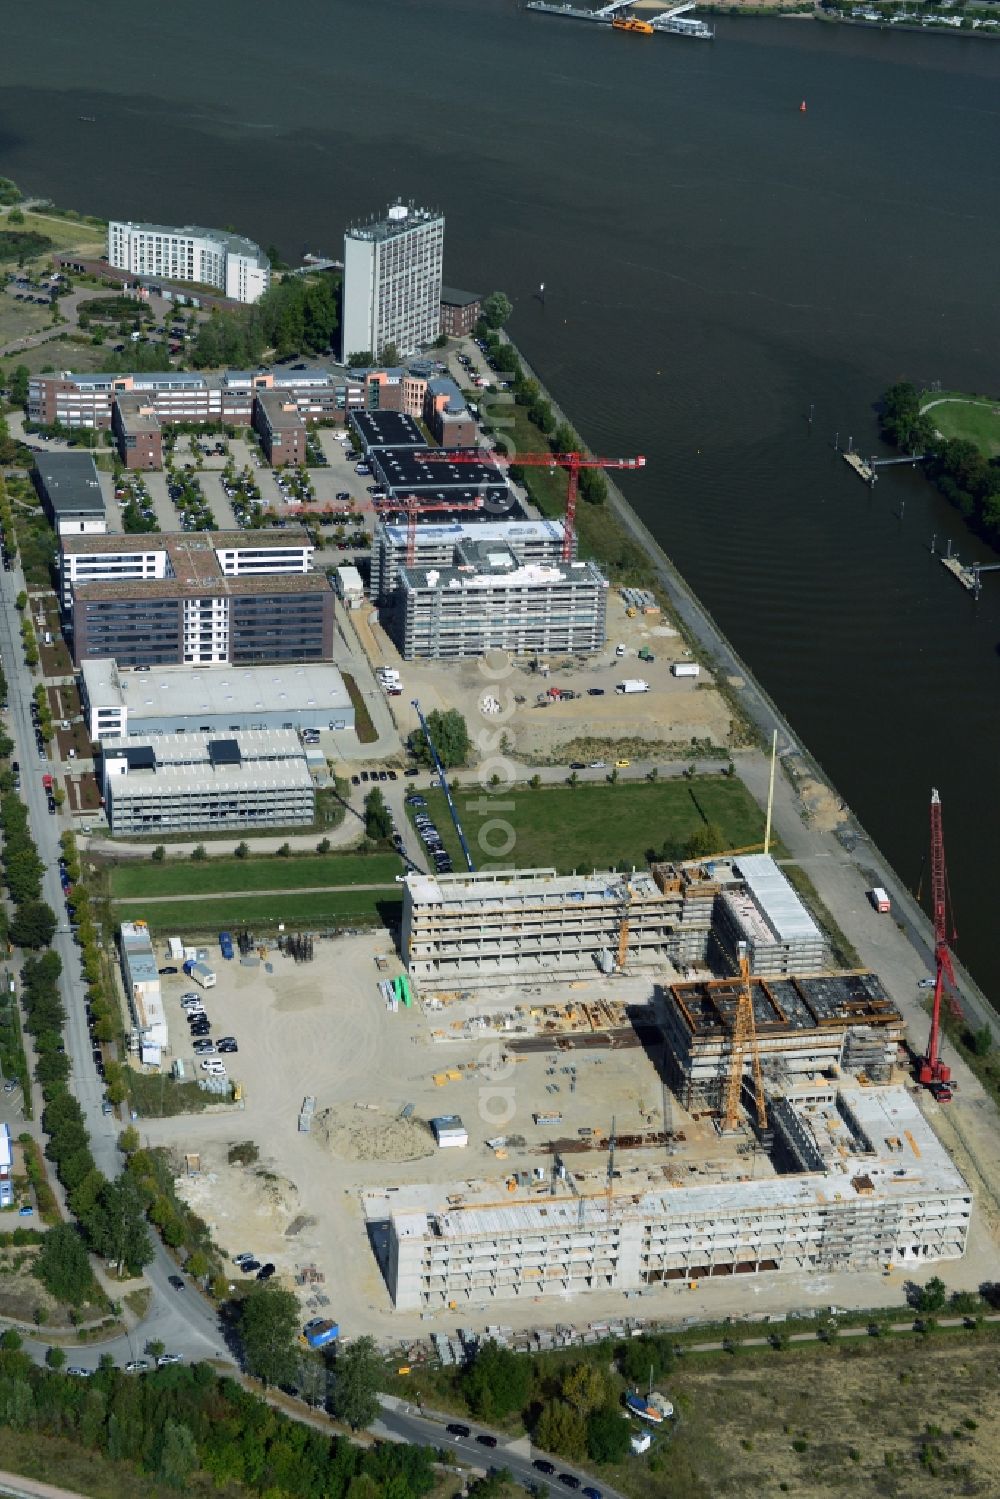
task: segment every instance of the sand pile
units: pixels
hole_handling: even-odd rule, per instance
[[[312,1133],[324,1142],[336,1157],[349,1161],[383,1160],[404,1161],[414,1160],[434,1154],[433,1139],[426,1124],[413,1119],[381,1118],[354,1112],[345,1115],[328,1108],[314,1118]]]

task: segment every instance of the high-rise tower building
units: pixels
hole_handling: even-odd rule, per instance
[[[377,360],[387,346],[393,345],[401,356],[408,355],[439,336],[444,227],[443,214],[397,203],[378,221],[348,228],[344,236],[343,357],[368,350]]]

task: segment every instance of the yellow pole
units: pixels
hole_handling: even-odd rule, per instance
[[[769,785],[764,842],[764,853],[768,854],[771,835],[774,787],[776,760],[776,750],[778,733],[776,728],[773,732]]]

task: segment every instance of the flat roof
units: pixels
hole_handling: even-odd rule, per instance
[[[746,1163],[734,1160],[732,1180],[682,1182],[672,1188],[623,1193],[613,1201],[612,1221],[682,1222],[688,1218],[713,1220],[728,1212],[806,1210],[840,1200],[849,1205],[874,1197],[901,1203],[923,1200],[931,1192],[972,1200],[971,1190],[904,1086],[865,1087],[844,1081],[822,1087],[811,1084],[787,1094],[793,1112],[818,1145],[825,1170],[741,1179]],[[468,1206],[442,1207],[445,1190],[439,1183],[407,1190],[403,1211],[390,1215],[399,1237],[433,1236],[432,1240],[498,1239],[528,1233],[541,1235],[575,1229],[582,1219],[584,1228],[600,1232],[608,1223],[604,1192],[596,1190],[579,1198],[560,1187],[556,1196],[513,1200],[500,1206],[486,1206],[496,1195],[496,1183],[465,1184]]]
[[[113,658],[93,658],[80,663],[86,694],[91,707],[127,707],[129,714],[142,719],[210,714],[287,711],[296,712],[311,708],[342,712],[350,707],[350,698],[339,670],[333,665],[258,666],[252,667],[153,667],[147,672],[120,669]]]
[[[325,573],[275,573],[243,576],[185,580],[175,577],[161,579],[79,580],[73,583],[73,598],[78,602],[131,598],[235,597],[248,595],[307,594],[320,594],[332,592]]]
[[[413,418],[402,412],[387,410],[366,411],[351,411],[351,422],[361,437],[367,449],[393,447],[427,447],[427,438]]]
[[[182,556],[208,549],[215,551],[312,548],[313,544],[307,531],[300,526],[291,526],[283,530],[276,528],[205,532],[155,532],[132,536],[122,535],[72,535],[61,538],[61,546],[64,553],[76,555],[101,554],[141,557],[151,552],[177,553]]]
[[[464,461],[472,456],[469,450],[434,449],[425,443],[422,447],[378,449],[373,455],[373,460],[391,489],[433,488],[442,490],[457,488],[475,491],[488,486],[503,489],[507,487],[505,474],[483,449],[469,462]]]
[[[409,873],[403,881],[414,906],[473,906],[561,904],[572,902],[621,905],[625,899],[666,899],[648,871],[636,870],[627,875],[612,871],[595,871],[590,874],[557,875],[554,869],[539,868],[513,871],[456,872],[452,874],[431,875],[416,871]]]
[[[36,455],[35,467],[45,494],[56,514],[76,514],[105,515],[105,505],[94,460],[90,453],[49,453]]]
[[[546,542],[561,547],[564,537],[563,521],[557,520],[510,520],[496,521],[484,520],[477,518],[466,520],[456,519],[445,522],[426,520],[417,528],[416,547],[427,546],[454,545],[465,539],[481,539],[488,542],[506,543],[515,550],[530,542]],[[408,534],[406,526],[382,520],[378,523],[394,547],[406,550]]]
[[[111,798],[144,799],[159,798],[172,790],[181,795],[254,789],[286,789],[311,788],[313,784],[301,743],[293,730],[242,730],[231,734],[222,742],[213,734],[177,734],[145,739],[119,738],[104,741],[105,763],[123,758],[130,761],[135,749],[151,749],[156,762],[153,768],[130,768],[126,775],[109,774],[106,782]],[[232,745],[238,755],[238,764],[231,750],[219,763],[218,744]]]
[[[734,859],[734,867],[742,877],[760,913],[765,917],[777,940],[785,942],[807,939],[823,940],[819,929],[787,879],[769,854],[740,855]]]
[[[372,241],[388,239],[408,233],[417,228],[440,223],[443,230],[444,218],[440,211],[396,203],[388,208],[384,217],[348,227],[345,233],[345,239]]]
[[[564,564],[535,561],[523,563],[508,551],[501,550],[472,564],[423,568],[400,566],[398,582],[404,591],[428,590],[459,593],[496,589],[533,588],[543,589],[568,584],[574,584],[606,589],[609,584],[594,562],[588,559]]]

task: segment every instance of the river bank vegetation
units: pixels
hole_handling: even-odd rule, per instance
[[[1000,546],[1000,451],[1000,406],[982,397],[921,392],[910,382],[897,382],[886,391],[881,400],[880,421],[883,437],[906,453],[926,453],[925,472],[974,529],[996,546]],[[968,435],[949,435],[949,431]]]

